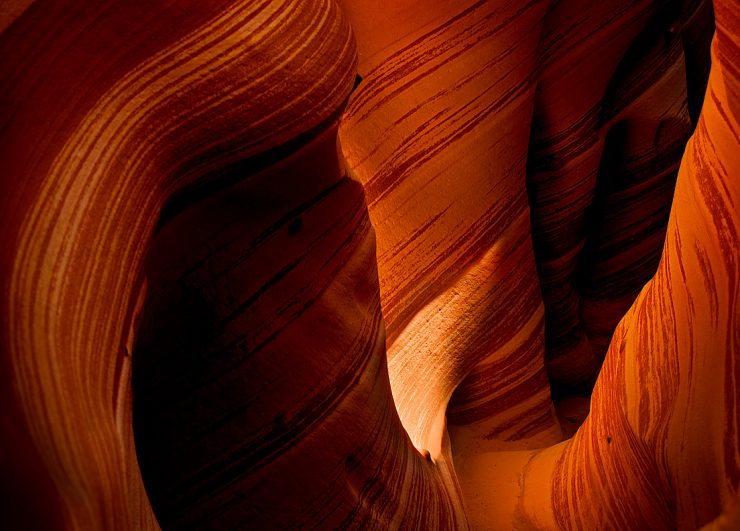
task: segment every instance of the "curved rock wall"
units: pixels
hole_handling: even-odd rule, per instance
[[[521,2],[401,0],[380,8],[373,0],[143,3],[91,3],[10,1],[0,11],[0,124],[0,417],[5,517],[10,528],[331,528],[658,529],[733,528],[740,476],[738,216],[740,9],[732,0],[698,1]],[[564,396],[587,392],[595,380],[589,415],[575,435]]]

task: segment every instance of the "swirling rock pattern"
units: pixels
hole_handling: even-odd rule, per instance
[[[740,480],[740,343],[738,263],[740,136],[740,15],[736,1],[716,0],[711,73],[705,90],[713,15],[709,2],[609,2],[398,1],[380,10],[373,1],[272,1],[90,4],[12,1],[0,10],[0,99],[3,109],[0,133],[0,361],[0,439],[10,528],[337,528],[656,529],[733,528]],[[548,374],[559,394],[587,388],[598,372],[589,417],[567,442],[551,402]]]
[[[448,415],[450,423],[466,423],[480,437],[509,440],[541,436],[554,441],[560,439],[543,364],[543,310],[532,249],[525,180],[526,151],[520,148],[528,143],[537,53],[537,31],[547,7],[542,3],[471,2],[448,7],[448,15],[381,49],[382,59],[370,58],[379,65],[363,73],[363,81],[343,117],[341,133],[343,153],[356,176],[364,183],[370,215],[378,237],[378,261],[383,312],[388,335],[388,362],[395,403],[414,444],[438,455],[446,408],[452,397]],[[519,38],[532,30],[532,37]]]
[[[187,528],[220,527],[343,528],[371,522],[384,527],[460,527],[464,524],[454,480],[450,469],[421,459],[404,434],[391,400],[384,351],[384,329],[380,311],[378,283],[374,274],[375,246],[360,184],[339,173],[335,127],[285,161],[278,170],[251,177],[193,206],[162,228],[155,237],[147,271],[152,296],[143,313],[141,334],[134,350],[134,421],[141,465],[158,519],[164,527]]]
[[[740,187],[730,172],[739,163],[738,74],[738,13],[736,4],[715,2],[717,29],[712,48],[712,68],[702,113],[682,160],[661,260],[655,276],[648,282],[616,330],[592,396],[590,416],[572,439],[554,447],[527,453],[491,454],[477,459],[476,468],[498,469],[496,491],[509,493],[508,502],[489,503],[484,521],[506,527],[577,529],[604,527],[619,529],[694,529],[709,523],[709,528],[731,527],[736,517],[740,462],[738,392],[740,361],[738,350],[738,210]]]
[[[706,23],[709,3],[595,2],[558,2],[545,20],[540,57],[541,74],[538,81],[528,162],[528,190],[533,213],[533,236],[546,312],[548,373],[556,386],[588,385],[596,375],[616,324],[657,268],[680,155],[691,131],[690,110],[700,107],[701,97],[692,86],[705,80],[703,72],[697,70],[693,57],[707,50],[712,27]],[[685,72],[691,71],[692,94],[689,100]]]

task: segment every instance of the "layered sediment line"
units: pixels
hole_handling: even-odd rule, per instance
[[[740,101],[740,14],[736,1],[462,1],[294,1],[73,4],[53,0],[12,2],[0,10],[0,446],[6,527],[46,529],[269,528],[724,529],[737,523],[740,480],[740,255]]]

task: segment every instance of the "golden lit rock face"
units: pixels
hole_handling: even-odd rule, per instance
[[[543,363],[543,312],[530,236],[530,222],[525,184],[526,156],[534,91],[532,76],[537,60],[537,32],[527,39],[528,28],[538,29],[545,11],[544,5],[523,9],[511,3],[495,2],[457,6],[434,24],[421,27],[404,39],[383,49],[377,67],[368,71],[343,116],[341,130],[342,149],[352,170],[364,184],[369,211],[378,239],[378,264],[383,312],[388,336],[388,362],[392,389],[399,414],[415,445],[439,456],[446,410],[449,422],[469,424],[478,436],[505,440],[522,439],[545,433],[554,441],[560,438]]]
[[[33,529],[280,528],[727,529],[737,528],[740,475],[740,248],[740,124],[740,9],[734,1],[472,2],[270,1],[98,4],[13,1],[0,9],[2,127],[0,131],[0,417],[6,527]],[[584,397],[595,378],[588,416],[576,432]]]

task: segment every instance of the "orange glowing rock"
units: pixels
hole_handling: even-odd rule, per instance
[[[265,528],[732,529],[737,526],[740,476],[740,209],[740,12],[732,0],[680,3],[570,0],[559,2],[348,0],[89,3],[12,1],[0,9],[2,127],[0,131],[0,451],[4,485],[3,527],[56,529]]]
[[[527,147],[535,86],[531,77],[537,62],[538,32],[526,32],[539,26],[546,10],[544,4],[527,9],[505,2],[472,3],[468,6],[447,4],[447,13],[432,24],[409,26],[409,35],[388,45],[366,60],[379,66],[368,70],[343,117],[340,135],[344,154],[353,172],[364,185],[370,216],[377,235],[382,308],[388,335],[388,363],[395,404],[415,446],[430,450],[433,460],[441,457],[445,413],[452,424],[464,424],[477,438],[513,440],[538,436],[552,442],[561,438],[543,365],[543,310],[532,247],[525,181]]]
[[[566,443],[531,452],[475,456],[473,488],[487,489],[507,495],[481,504],[478,522],[506,527],[567,528],[694,529],[727,512],[712,524],[713,528],[731,527],[736,511],[740,464],[738,382],[740,371],[738,311],[738,245],[740,185],[730,174],[740,163],[740,144],[737,108],[740,78],[732,66],[738,59],[737,9],[732,3],[714,2],[718,30],[713,43],[713,64],[701,116],[682,160],[661,260],[656,275],[648,282],[616,330],[592,396],[591,413],[575,436]],[[484,485],[481,470],[497,470]]]

